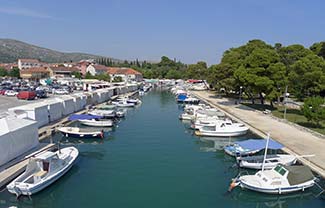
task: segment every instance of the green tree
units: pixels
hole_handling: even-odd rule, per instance
[[[81,79],[82,78],[82,74],[79,72],[76,71],[72,72],[72,75],[76,78]]]
[[[18,67],[13,67],[9,73],[9,76],[19,78],[20,76],[20,71]]]
[[[99,74],[95,76],[96,79],[106,81],[110,81],[110,75],[106,73],[101,73],[103,74]]]
[[[325,120],[325,109],[324,104],[325,106],[325,101],[323,98],[319,97],[310,97],[306,99],[303,106],[302,111],[307,120],[315,123],[319,125],[319,123],[321,120]]]
[[[93,79],[96,78],[92,75],[91,74],[89,71],[85,74],[85,79]]]
[[[112,82],[122,82],[123,81],[122,77],[118,76],[114,77],[114,78]]]
[[[0,77],[4,77],[7,76],[8,73],[7,72],[5,69],[6,68],[0,67]]]

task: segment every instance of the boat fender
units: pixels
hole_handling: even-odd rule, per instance
[[[65,134],[65,137],[68,137],[68,134]]]
[[[279,194],[283,193],[282,192],[280,187],[279,190]]]
[[[229,189],[228,187],[228,192],[231,192],[232,190],[233,189],[237,186],[239,185],[239,181],[238,183],[236,179],[233,179],[231,183],[230,184]]]

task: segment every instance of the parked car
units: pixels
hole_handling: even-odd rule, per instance
[[[15,96],[19,93],[17,91],[11,90],[6,90],[5,95],[8,96]]]
[[[54,94],[62,95],[66,94],[70,94],[69,93],[67,90],[63,89],[55,89],[54,92]]]
[[[36,93],[37,98],[46,98],[47,96],[47,94],[45,90],[37,90],[35,91]]]
[[[36,98],[36,96],[37,96],[35,91],[21,91],[17,94],[17,98],[19,99],[32,100]]]

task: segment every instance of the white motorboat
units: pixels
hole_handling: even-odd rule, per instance
[[[65,137],[83,138],[103,138],[104,136],[104,132],[102,131],[95,131],[91,129],[87,129],[75,127],[59,127],[57,130],[61,132]]]
[[[195,132],[196,135],[201,136],[213,136],[218,137],[218,136],[222,137],[231,136],[238,136],[246,134],[249,129],[249,128],[244,125],[245,124],[237,123],[233,123],[229,120],[224,120],[226,121],[220,120],[220,122],[217,122],[215,125],[211,126],[205,126],[201,127],[196,131]]]
[[[189,106],[185,106],[184,110],[184,114],[183,112],[179,117],[179,119],[184,120],[191,120],[195,119],[196,113],[197,111],[202,109],[202,106],[196,105],[191,105]]]
[[[116,110],[100,110],[96,109],[91,111],[90,111],[87,113],[91,115],[100,116],[106,118],[114,118],[116,116],[115,111]]]
[[[122,101],[112,102],[112,104],[114,104],[118,107],[133,107],[136,105],[133,103],[128,103],[128,102],[124,100]]]
[[[78,120],[81,124],[89,126],[102,127],[109,127],[113,126],[113,122],[112,120],[104,119],[105,120],[101,119],[80,119]]]
[[[267,155],[265,159],[264,169],[271,169],[280,164],[288,166],[295,164],[297,160],[297,157],[292,155],[284,154],[276,154],[272,155]],[[256,170],[262,169],[264,156],[262,155],[254,155],[256,156],[252,156],[240,157],[236,158],[238,163],[240,167],[245,168],[254,169],[258,169]]]
[[[137,99],[133,99],[128,97],[120,97],[116,99],[118,100],[116,101],[123,101],[124,102],[137,104],[141,103],[141,100]]]
[[[271,194],[284,194],[299,191],[304,191],[308,188],[312,187],[315,183],[315,178],[311,171],[308,167],[304,166],[296,166],[298,165],[290,166],[278,165],[270,170],[259,170],[256,174],[252,175],[244,175],[239,177],[231,183],[231,188],[238,186],[254,191],[266,193]]]
[[[41,153],[30,159],[27,166],[25,171],[19,176],[9,184],[7,186],[8,191],[18,196],[23,195],[27,195],[29,196],[38,192],[50,185],[57,180],[62,176],[71,168],[79,153],[75,147],[67,147],[54,152],[48,151]]]
[[[196,120],[192,120],[192,123],[191,128],[194,129],[198,130],[199,129],[203,127],[204,126],[208,126],[212,127],[218,123],[223,119],[221,119],[218,117],[208,117],[204,118],[200,117],[202,118],[197,118]],[[231,122],[231,120],[228,121]]]

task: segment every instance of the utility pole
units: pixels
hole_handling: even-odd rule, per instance
[[[284,103],[284,119],[286,119],[286,110],[287,110],[286,106],[287,98],[286,100],[287,96],[287,93],[288,87],[287,84],[285,90]]]

